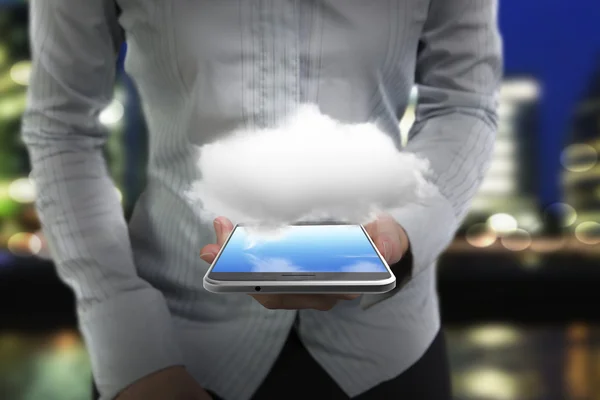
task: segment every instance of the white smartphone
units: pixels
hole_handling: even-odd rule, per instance
[[[205,275],[203,284],[206,290],[217,293],[297,293],[344,294],[385,293],[395,288],[396,278],[362,225],[335,223],[298,223],[278,230],[276,235],[268,236],[257,236],[242,225],[236,225]]]

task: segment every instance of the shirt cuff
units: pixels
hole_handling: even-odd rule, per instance
[[[112,400],[123,390],[136,381],[150,374],[169,367],[183,364],[183,359],[176,342],[170,314],[162,294],[152,288],[126,292],[78,312],[80,328],[90,356],[95,383],[101,395],[101,400]]]
[[[454,209],[448,200],[440,194],[421,204],[413,203],[401,208],[394,210],[389,213],[404,229],[409,239],[412,263],[408,268],[408,276],[397,277],[396,288],[387,293],[382,294],[362,295],[361,306],[365,310],[380,302],[393,296],[399,291],[413,278],[425,269],[435,264],[436,260],[451,243],[458,228],[459,222],[455,215]]]

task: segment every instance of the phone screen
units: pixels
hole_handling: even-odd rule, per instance
[[[269,236],[262,236],[250,233],[242,226],[237,226],[213,266],[211,273],[213,278],[226,279],[228,274],[233,279],[256,278],[256,274],[260,274],[262,279],[291,275],[321,277],[332,277],[341,274],[346,278],[351,274],[363,275],[355,279],[368,279],[364,275],[369,274],[368,278],[384,278],[390,276],[389,270],[360,225],[293,225],[284,228]]]

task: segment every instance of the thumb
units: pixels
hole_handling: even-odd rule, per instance
[[[400,261],[402,257],[402,245],[400,241],[400,235],[398,234],[398,230],[393,220],[381,219],[376,222],[376,225],[373,230],[374,234],[372,238],[379,251],[388,263],[389,264],[394,264]]]
[[[200,254],[200,258],[209,264],[213,264],[212,263],[216,257],[216,256],[220,250],[219,246],[215,244],[208,244],[201,249]]]
[[[224,245],[228,237],[234,228],[232,222],[228,219],[224,217],[217,217],[213,223],[219,248]]]

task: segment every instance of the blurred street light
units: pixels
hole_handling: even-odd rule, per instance
[[[513,232],[518,229],[518,223],[516,219],[512,216],[508,214],[504,213],[500,213],[491,216],[487,221],[488,225],[492,230],[498,234],[507,234]]]
[[[29,82],[31,70],[31,62],[27,60],[28,61],[21,61],[13,65],[10,71],[10,75],[13,81],[18,84],[24,86],[28,86]]]

